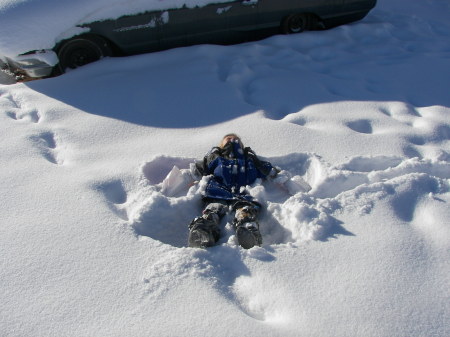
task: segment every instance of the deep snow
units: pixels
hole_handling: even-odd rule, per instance
[[[56,78],[11,85],[0,85],[1,168],[0,279],[0,329],[2,336],[293,336],[449,336],[450,160],[450,45],[449,2],[444,0],[381,0],[365,20],[327,31],[273,37],[266,40],[234,46],[197,46],[132,57],[106,59]],[[260,221],[265,245],[246,251],[237,246],[227,218],[223,223],[223,237],[217,247],[205,250],[186,248],[187,224],[201,211],[200,194],[202,182],[171,195],[161,193],[160,183],[175,164],[181,169],[205,154],[227,132],[235,132],[260,155],[311,184],[311,192],[292,195],[269,181],[248,188],[267,207]]]

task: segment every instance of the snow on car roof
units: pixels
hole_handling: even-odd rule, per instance
[[[13,57],[19,54],[34,50],[51,49],[58,41],[73,36],[82,32],[81,28],[75,27],[79,24],[115,18],[129,14],[135,14],[150,10],[160,10],[174,8],[204,6],[210,3],[230,2],[230,0],[0,0],[0,45],[0,55]]]

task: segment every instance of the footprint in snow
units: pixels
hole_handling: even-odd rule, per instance
[[[371,121],[363,119],[359,120],[353,121],[347,123],[346,125],[352,130],[359,133],[370,134],[374,133],[373,132]]]
[[[108,205],[111,210],[119,217],[124,220],[128,221],[128,216],[126,208],[124,206],[128,200],[128,196],[122,181],[120,180],[110,180],[93,185],[93,188],[103,194]]]
[[[7,107],[6,110],[6,114],[12,119],[17,121],[21,120],[26,121],[33,123],[39,123],[41,117],[39,111],[33,108],[28,109],[22,106],[19,101],[10,95],[1,96],[9,102],[6,103]]]
[[[49,132],[45,132],[38,135],[30,137],[35,144],[41,151],[43,157],[51,163],[57,165],[63,165],[64,163],[62,152],[60,149],[61,147],[59,137],[50,131]]]

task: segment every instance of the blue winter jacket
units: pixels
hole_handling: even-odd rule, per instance
[[[269,162],[260,160],[250,148],[244,148],[243,150],[238,142],[233,142],[228,144],[223,148],[215,147],[205,156],[202,163],[198,163],[197,168],[203,176],[212,175],[205,190],[204,197],[208,199],[219,199],[228,201],[239,200],[244,200],[253,201],[252,197],[246,193],[243,187],[253,184],[259,178],[265,178],[269,175],[277,171]]]

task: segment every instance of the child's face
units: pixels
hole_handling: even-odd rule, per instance
[[[240,139],[238,137],[231,135],[229,136],[224,137],[222,141],[221,146],[222,147],[228,143],[229,142],[235,141],[239,141]]]

